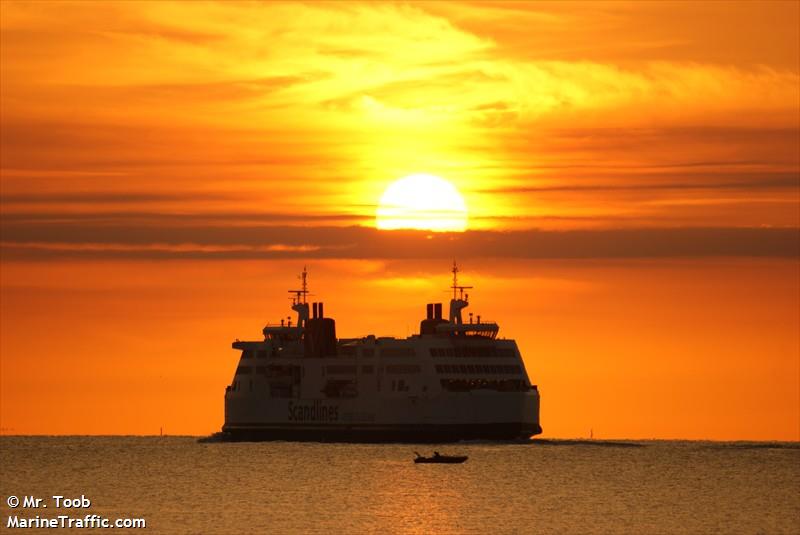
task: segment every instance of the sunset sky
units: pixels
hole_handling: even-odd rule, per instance
[[[656,438],[800,440],[800,2],[433,2],[429,3],[15,2],[0,1],[0,434],[97,434],[210,433],[222,426],[224,389],[237,365],[233,339],[258,339],[263,325],[289,314],[287,294],[305,264],[316,300],[324,300],[341,336],[412,334],[428,302],[447,300],[448,269],[456,257],[472,290],[471,311],[500,322],[502,336],[517,339],[533,382],[541,388],[544,437]],[[462,194],[467,211],[467,231],[378,230],[374,219],[383,193],[396,180],[419,172],[445,178]]]

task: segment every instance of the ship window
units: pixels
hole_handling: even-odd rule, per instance
[[[512,348],[499,348],[497,351],[498,356],[508,358],[515,357],[515,354]]]
[[[362,373],[368,374],[372,374],[374,369],[375,368],[371,365],[366,365],[362,366]]]
[[[447,348],[446,352],[446,356],[452,356],[470,358],[488,358],[502,356],[494,346],[458,346],[453,348]],[[513,352],[506,348],[506,356],[514,356]]]
[[[467,373],[467,367],[464,365],[459,365],[458,367],[460,372],[463,373]]]
[[[386,365],[386,373],[391,374],[399,374],[420,373],[422,368],[418,365]]]
[[[252,370],[249,366],[239,366],[236,371],[236,374],[239,375],[246,374],[250,374]]]
[[[477,389],[492,390],[503,392],[507,392],[526,391],[534,387],[529,386],[526,380],[510,379],[487,379],[441,379],[440,384],[446,390],[458,392],[463,392]]]
[[[355,356],[356,354],[356,347],[351,345],[343,345],[339,347],[339,351],[338,352],[340,356],[344,356],[346,357],[351,356]]]
[[[415,352],[413,348],[407,347],[387,347],[381,349],[381,357],[405,357],[414,356]]]
[[[258,350],[256,354],[256,357],[261,359],[269,357],[268,356],[268,351],[266,350]]]
[[[372,348],[361,348],[361,353],[363,357],[373,357],[374,355],[374,349]]]
[[[474,373],[476,372],[475,367],[474,365],[468,365],[467,368],[468,373]]]
[[[254,355],[254,351],[252,350],[243,350],[241,358],[244,359],[248,359],[253,357]]]
[[[264,366],[257,366],[256,369],[256,373],[259,374],[266,374],[267,372],[267,368]]]
[[[329,365],[325,367],[327,374],[356,374],[356,365]]]

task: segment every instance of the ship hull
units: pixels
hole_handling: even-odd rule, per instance
[[[464,440],[523,440],[540,433],[538,390],[533,389],[525,392],[504,392],[482,391],[431,396],[426,398],[415,396],[366,397],[347,399],[312,399],[308,398],[276,399],[250,394],[249,390],[238,396],[229,393],[226,399],[226,416],[222,431],[229,440],[277,440],[343,442],[452,442]]]
[[[538,424],[520,423],[483,423],[479,424],[358,425],[349,426],[329,425],[290,426],[265,424],[243,424],[223,426],[224,439],[235,441],[305,441],[328,442],[373,443],[441,443],[469,440],[480,440],[501,441],[524,440],[543,431]]]

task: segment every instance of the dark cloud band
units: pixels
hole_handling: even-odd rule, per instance
[[[2,226],[2,256],[4,260],[22,260],[72,258],[127,258],[158,259],[181,258],[226,259],[315,258],[382,259],[426,259],[482,257],[542,259],[551,258],[584,258],[753,257],[800,258],[800,228],[644,228],[556,231],[529,230],[519,231],[470,231],[462,233],[432,233],[424,231],[380,231],[365,227],[314,227],[250,225],[230,226],[152,227],[124,225],[50,224],[7,223]]]

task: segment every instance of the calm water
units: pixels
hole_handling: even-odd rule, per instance
[[[545,441],[528,444],[463,444],[442,446],[354,445],[303,443],[198,443],[194,437],[1,437],[0,442],[0,486],[3,532],[8,520],[8,515],[53,517],[60,513],[80,517],[90,512],[107,517],[144,517],[148,529],[125,532],[172,533],[365,533],[710,534],[757,534],[800,533],[800,444],[762,444],[683,442],[592,443]],[[86,495],[93,503],[89,510],[9,509],[5,500],[9,495],[46,497]],[[471,456],[464,465],[414,465],[412,451],[429,452],[433,449]]]

